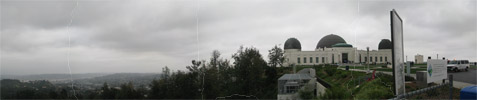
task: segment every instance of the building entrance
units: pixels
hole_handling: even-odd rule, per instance
[[[348,53],[342,53],[342,62],[344,63],[348,63],[349,59],[348,61]]]

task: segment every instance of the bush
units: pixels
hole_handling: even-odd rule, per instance
[[[335,66],[328,66],[330,67],[325,67],[324,69],[326,73],[330,76],[333,76],[337,71],[337,67]]]
[[[364,84],[359,88],[356,90],[359,90],[359,92],[355,92],[358,94],[355,94],[355,99],[385,99],[392,98],[393,96],[393,94],[391,90],[387,87],[382,84],[380,79],[376,79],[376,80],[371,81]]]
[[[346,88],[339,86],[335,86],[333,87],[332,87],[328,89],[326,89],[326,92],[321,96],[319,97],[322,99],[349,99],[351,96],[349,92]]]
[[[338,71],[341,73],[339,75],[341,79],[342,77],[343,79],[347,77],[348,77],[348,72]]]
[[[300,90],[299,93],[301,99],[313,99],[314,95],[314,93],[313,95],[314,91],[310,91]]]
[[[414,77],[408,76],[406,75],[405,77],[405,81],[415,81],[416,79]]]
[[[383,82],[392,83],[393,81],[393,76],[391,75],[385,74],[380,72],[376,74],[376,78],[380,78]]]

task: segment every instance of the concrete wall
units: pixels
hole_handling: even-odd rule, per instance
[[[277,95],[277,100],[297,100],[299,98],[298,94],[281,94]]]
[[[322,95],[326,92],[326,87],[321,84],[318,82],[316,82],[316,89],[317,91],[316,96],[318,97]]]

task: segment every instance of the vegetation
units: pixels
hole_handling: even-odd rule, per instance
[[[382,80],[383,79],[377,79],[365,83],[354,91],[358,91],[360,92],[356,92],[355,98],[360,99],[386,99],[391,98],[393,97],[393,93],[390,89],[390,87],[383,85]]]
[[[425,71],[428,69],[424,68],[417,68],[415,69],[411,69],[411,74],[414,74],[418,71]],[[372,70],[381,71],[388,72],[392,72],[392,69],[390,68],[384,68],[380,69],[370,69]]]
[[[42,80],[26,82],[21,82],[18,80],[7,79],[3,79],[2,81],[1,79],[1,99],[14,99],[12,98],[19,99],[34,99],[38,98],[53,99],[65,99],[70,97],[71,96],[66,89],[62,88],[58,88],[54,86],[54,85],[47,81]]]
[[[277,45],[269,51],[270,62],[267,63],[257,49],[252,47],[248,48],[241,47],[237,52],[233,54],[232,59],[235,61],[231,65],[229,60],[220,58],[220,52],[216,50],[212,52],[211,57],[209,61],[204,60],[198,61],[193,60],[191,66],[186,66],[187,71],[180,71],[172,72],[167,66],[163,68],[162,73],[159,79],[154,79],[147,85],[141,85],[137,87],[131,82],[123,83],[118,87],[113,87],[109,84],[105,82],[101,88],[90,90],[86,90],[75,87],[76,95],[79,99],[197,99],[201,98],[206,99],[215,99],[218,97],[233,96],[240,99],[248,99],[239,95],[245,95],[258,98],[272,99],[276,99],[277,89],[277,78],[285,73],[289,73],[291,69],[281,67],[283,63],[283,51]],[[1,95],[1,99],[76,99],[73,95],[71,87],[65,86],[66,87],[55,86],[47,81],[20,82],[19,80],[8,80],[2,80]],[[308,95],[313,93],[303,93]]]
[[[390,75],[382,73],[376,73],[376,76],[374,80],[362,82],[362,77],[366,80],[366,74],[359,72],[348,71],[342,70],[334,70],[337,68],[329,67],[323,67],[317,69],[317,76],[323,79],[332,85],[332,87],[326,90],[325,94],[318,98],[323,99],[388,99],[394,97],[392,89],[393,83],[393,77]],[[449,98],[449,87],[443,87],[427,92],[411,96],[406,99],[438,99]],[[408,76],[404,77],[408,83],[406,83],[406,91],[408,92],[417,90],[422,88],[417,87],[415,82],[415,78]],[[453,99],[459,99],[459,89],[453,87]],[[351,77],[351,73],[353,73],[353,77]],[[437,84],[431,84],[432,86]],[[356,80],[361,80],[360,82]]]
[[[186,66],[187,71],[179,71],[172,72],[167,66],[163,68],[159,79],[153,79],[147,84],[138,84],[134,85],[131,81],[122,83],[118,86],[114,87],[107,83],[105,78],[101,88],[93,89],[83,89],[79,87],[75,87],[76,93],[69,86],[56,86],[49,82],[43,80],[23,82],[17,80],[7,79],[1,80],[1,99],[75,99],[76,97],[80,99],[197,99],[201,98],[206,99],[215,99],[219,97],[232,97],[235,99],[249,99],[253,98],[268,99],[276,99],[277,91],[277,81],[278,77],[286,73],[292,73],[292,67],[283,67],[283,51],[278,46],[274,46],[269,52],[269,62],[267,63],[257,49],[252,47],[248,48],[241,47],[232,57],[234,61],[231,65],[229,60],[221,58],[220,52],[216,50],[212,52],[210,60],[204,60],[200,61],[192,60],[191,65]],[[380,73],[376,73],[375,80],[368,80],[372,75],[359,72],[342,70],[338,69],[338,66],[325,64],[326,65],[320,65],[304,66],[298,65],[296,71],[300,70],[304,68],[312,68],[316,70],[316,76],[322,79],[331,85],[331,88],[326,89],[325,93],[318,97],[313,96],[314,91],[299,91],[299,96],[304,99],[311,99],[315,98],[324,99],[388,99],[393,97],[393,93],[391,87],[393,84],[391,75]],[[390,70],[382,68],[377,64],[371,67],[379,71]],[[415,86],[410,85],[406,86],[407,90],[418,90]],[[425,96],[419,95],[410,98],[416,99],[429,98]],[[349,68],[363,69],[367,67],[364,66],[354,66]],[[406,77],[406,81],[414,81],[415,79],[411,77]],[[445,90],[440,90],[436,93],[445,93]],[[429,96],[434,96],[436,95],[428,92]]]
[[[321,99],[387,99],[393,97],[393,93],[389,90],[392,83],[392,76],[380,73],[377,73],[375,80],[369,81],[368,82],[368,78],[371,78],[370,75],[366,75],[364,72],[360,72],[340,70],[337,69],[337,66],[325,65],[327,67],[322,67],[317,69],[317,76],[322,79],[326,81],[332,85],[331,88],[326,89],[326,93],[319,97]]]
[[[407,99],[448,99],[450,98],[449,95],[450,90],[448,86],[443,86],[445,87],[435,89],[430,91],[414,95],[410,97],[406,98]],[[406,83],[406,91],[408,92],[413,91],[417,91],[415,90],[421,89],[416,86],[416,83]],[[460,99],[460,89],[452,87],[452,99]],[[432,83],[428,86],[432,86],[437,85],[437,84]]]
[[[470,68],[473,69],[477,69],[477,66],[475,65],[470,65]]]
[[[378,65],[370,65],[369,68],[371,70],[381,71],[388,72],[392,72],[392,68],[383,67]],[[349,66],[349,69],[354,69],[367,70],[368,67],[366,66]],[[414,74],[418,71],[424,71],[428,69],[425,68],[411,68],[411,73]],[[338,68],[346,68],[346,66],[341,66]]]

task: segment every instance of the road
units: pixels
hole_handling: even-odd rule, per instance
[[[457,72],[449,71],[448,74],[452,74],[455,81],[458,81],[472,84],[476,85],[477,83],[477,70],[473,69],[473,71],[471,68],[470,70],[466,72],[466,71]]]

